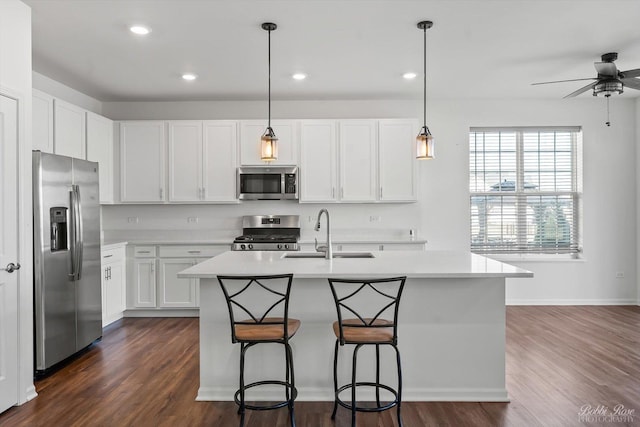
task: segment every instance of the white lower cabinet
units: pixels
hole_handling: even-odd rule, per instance
[[[230,249],[230,244],[213,244],[211,245],[185,245],[135,246],[133,250],[133,277],[132,290],[130,294],[133,298],[132,309],[154,309],[160,311],[164,309],[190,309],[199,307],[199,283],[197,279],[185,279],[176,277],[179,272]]]
[[[123,317],[123,314],[126,307],[126,261],[125,248],[123,247],[112,249],[102,251],[102,323],[103,327]]]
[[[195,259],[160,259],[159,263],[160,271],[159,282],[158,307],[179,308],[191,308],[199,306],[198,289],[197,279],[192,279],[178,278],[177,273],[190,267],[197,263]]]

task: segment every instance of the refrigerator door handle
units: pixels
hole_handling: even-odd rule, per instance
[[[77,264],[76,280],[80,280],[81,278],[83,267],[83,245],[84,241],[83,236],[83,227],[82,214],[79,185],[74,185],[74,190],[76,194],[75,199],[76,204],[75,208],[76,216],[76,224],[77,250]]]
[[[80,202],[79,185],[73,185],[70,191],[71,201],[71,261],[71,273],[69,276],[71,280],[75,281],[80,280],[82,269],[83,246],[82,237],[82,222],[80,206]]]
[[[70,281],[75,281],[77,276],[77,230],[76,226],[77,220],[77,214],[75,209],[76,203],[76,198],[75,185],[72,185],[69,191],[70,195],[70,211],[69,209],[70,219],[69,236],[70,248],[71,270],[69,277]]]

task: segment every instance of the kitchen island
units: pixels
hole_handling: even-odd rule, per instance
[[[508,401],[505,379],[505,279],[532,277],[532,272],[467,252],[422,251],[387,251],[373,252],[374,258],[286,258],[285,253],[277,251],[230,251],[217,256],[179,273],[178,277],[200,279],[200,383],[197,400],[231,400],[238,383],[239,346],[231,343],[228,311],[216,275],[259,275],[293,273],[294,279],[290,302],[290,317],[301,319],[302,327],[290,342],[293,349],[299,401],[333,401],[332,361],[335,338],[331,326],[337,317],[327,278],[375,278],[404,276],[408,278],[400,305],[398,344],[402,355],[403,375],[403,401]],[[281,377],[283,372],[281,345],[261,345],[247,353],[247,378],[251,381],[270,376]],[[359,358],[358,380],[371,379],[373,355],[363,350]],[[382,369],[382,381],[395,385],[395,369]],[[342,357],[338,375],[344,379],[350,362],[349,357]],[[394,364],[391,353],[380,352],[384,363]],[[273,400],[273,395],[252,395],[251,400]]]

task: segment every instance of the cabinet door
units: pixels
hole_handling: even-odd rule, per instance
[[[86,130],[87,160],[98,162],[99,168],[100,204],[110,204],[114,202],[114,190],[113,175],[114,171],[113,158],[114,149],[113,134],[113,121],[91,112],[86,112]]]
[[[262,134],[266,131],[267,122],[265,119],[260,121],[246,121],[240,122],[240,160],[242,165],[265,165],[266,163],[260,159],[261,151],[260,141]],[[272,120],[271,125],[278,139],[278,160],[269,163],[275,165],[297,165],[297,122],[286,120]]]
[[[335,122],[329,121],[310,121],[301,121],[300,128],[300,202],[332,202],[337,200],[337,174],[336,129]]]
[[[76,106],[57,99],[54,99],[54,152],[57,154],[84,159],[86,155],[85,151],[85,116],[86,110]]]
[[[139,122],[120,122],[121,180],[121,202],[163,202],[165,198],[164,190],[165,174],[165,150],[166,146],[164,121],[143,121]]]
[[[156,308],[156,278],[155,259],[134,259],[134,286],[135,292],[133,306],[140,308]]]
[[[123,317],[123,313],[126,305],[125,298],[126,293],[125,286],[125,270],[123,262],[114,262],[103,267],[103,327]]]
[[[159,307],[186,308],[198,307],[198,300],[197,296],[198,288],[196,279],[177,278],[177,273],[190,267],[196,264],[193,259],[160,259],[159,299],[158,304]]]
[[[168,123],[169,197],[169,201],[186,202],[199,201],[202,196],[202,131],[202,121],[173,121]]]
[[[379,192],[378,196],[380,201],[396,202],[417,201],[415,155],[415,137],[418,131],[418,125],[416,121],[410,120],[379,120],[378,154]]]
[[[54,153],[53,132],[53,102],[54,98],[46,93],[33,89],[32,118],[32,149],[50,153]]]
[[[368,202],[375,201],[377,197],[376,166],[376,124],[374,120],[349,120],[340,122],[339,133],[340,161],[340,200],[350,202]]]
[[[237,148],[237,121],[206,121],[203,124],[204,132],[202,160],[203,164],[203,197],[205,201],[220,202],[237,201],[236,188]]]

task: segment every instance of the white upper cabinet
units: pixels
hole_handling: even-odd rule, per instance
[[[202,198],[202,146],[203,130],[201,121],[170,121],[168,125],[169,193],[169,201],[182,202],[197,201]]]
[[[356,202],[373,202],[377,200],[376,175],[376,120],[346,120],[339,122],[339,166],[340,182],[339,197],[341,201]]]
[[[237,159],[236,122],[230,121],[170,121],[168,125],[169,169],[169,202],[233,202],[237,201],[235,190]]]
[[[237,138],[237,121],[203,121],[203,147],[202,151],[203,171],[203,192],[202,197],[205,202],[237,202],[236,187],[236,169],[238,165],[237,156],[238,149]]]
[[[267,163],[261,160],[261,137],[266,130],[267,120],[262,120],[258,121],[240,121],[240,159],[241,165],[267,165]],[[297,164],[297,146],[298,142],[297,127],[297,121],[289,120],[272,120],[271,125],[278,139],[278,160],[268,163],[274,165],[293,165]]]
[[[32,149],[50,153],[54,153],[53,128],[53,105],[54,97],[33,88],[32,117]]]
[[[156,203],[166,201],[165,186],[165,155],[166,149],[165,124],[161,121],[134,121],[120,123],[121,189],[121,202]]]
[[[415,138],[419,129],[418,122],[414,120],[388,119],[378,121],[378,170],[379,192],[378,197],[380,201],[391,202],[417,201],[417,187],[415,148]]]
[[[114,125],[113,121],[104,117],[91,112],[86,112],[86,159],[92,161],[99,162],[100,204],[110,204],[114,202],[114,165],[113,161],[114,151]]]
[[[338,187],[337,160],[337,149],[336,126],[335,121],[311,120],[303,120],[300,125],[300,202],[333,202],[337,201]]]
[[[417,121],[405,119],[390,119],[388,120],[345,120],[341,121],[321,120],[302,120],[300,126],[300,202],[306,203],[347,202],[410,202],[416,200],[416,172],[414,152],[414,144]]]
[[[84,159],[86,155],[85,148],[86,127],[85,116],[86,110],[64,101],[58,99],[54,99],[54,152],[57,154]]]

